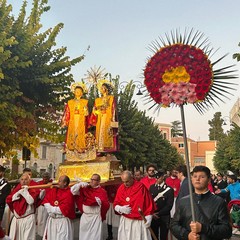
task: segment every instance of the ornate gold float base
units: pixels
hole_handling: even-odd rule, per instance
[[[110,180],[114,180],[115,178],[119,178],[120,174],[121,174],[120,161],[113,155],[107,155],[109,156],[97,157],[95,160],[87,162],[75,162],[67,161],[59,166],[58,172],[57,174],[57,178],[62,175],[67,175],[71,180],[75,180],[79,178],[83,180],[84,181],[89,181],[92,175],[95,173],[99,174],[101,177],[101,182],[105,182]]]
[[[97,156],[96,153],[96,148],[93,148],[89,150],[84,151],[86,152],[80,153],[76,151],[74,151],[66,150],[66,157],[68,162],[83,162],[95,160]]]

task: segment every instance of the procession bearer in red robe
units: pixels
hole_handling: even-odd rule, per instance
[[[14,215],[11,223],[10,230],[10,238],[16,240],[28,239],[29,240],[35,240],[36,236],[36,221],[35,217],[36,203],[39,194],[39,190],[35,189],[28,189],[29,186],[36,185],[36,183],[31,180],[30,176],[25,172],[20,179],[20,183],[15,187],[7,198],[6,202]]]
[[[75,217],[75,206],[74,197],[71,192],[69,186],[70,180],[68,176],[64,175],[59,177],[58,185],[47,192],[43,200],[43,204],[47,211],[49,216],[48,217],[44,233],[43,239],[52,240],[67,240],[65,239],[72,240],[73,238],[73,225],[72,221]]]
[[[79,234],[79,240],[102,240],[102,223],[106,218],[106,214],[109,208],[109,203],[106,190],[100,186],[100,182],[101,178],[99,174],[93,174],[91,178],[88,186],[86,186],[81,182],[73,186],[71,190],[73,194],[77,196],[76,198],[76,202],[79,209],[82,214],[80,221]]]
[[[115,211],[121,214],[120,223],[118,231],[118,239],[120,240],[124,239],[125,240],[150,240],[151,236],[148,228],[150,227],[152,219],[152,215],[154,211],[155,207],[151,196],[148,190],[143,183],[134,180],[132,173],[128,171],[124,171],[121,176],[123,184],[119,188],[113,204]],[[141,209],[146,219],[145,224],[139,212],[139,208]]]

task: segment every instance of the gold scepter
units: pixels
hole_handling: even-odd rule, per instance
[[[145,217],[143,212],[139,206],[138,207],[138,211],[142,218],[145,224],[147,221]],[[151,235],[152,236],[154,240],[158,240],[158,239],[153,231],[151,227],[148,227],[149,231],[150,231]]]

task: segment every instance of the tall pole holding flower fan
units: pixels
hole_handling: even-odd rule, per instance
[[[192,215],[192,219],[195,223],[196,220],[194,208],[193,199],[193,194],[191,190],[192,186],[191,181],[190,167],[189,158],[188,146],[187,139],[186,129],[185,120],[184,108],[182,104],[180,107],[181,113],[182,127],[183,131],[184,147],[185,151],[185,155],[187,171],[188,179],[188,183],[190,198],[191,211]]]
[[[188,32],[186,29],[182,35],[179,31],[171,31],[170,35],[166,34],[165,38],[159,38],[161,42],[155,41],[148,48],[155,54],[149,58],[144,71],[144,82],[148,91],[145,96],[148,102],[153,104],[149,109],[154,108],[158,111],[163,107],[169,107],[172,105],[180,107],[182,122],[186,164],[187,168],[189,189],[191,189],[191,184],[190,167],[188,149],[184,110],[184,105],[192,104],[201,115],[219,100],[223,102],[223,98],[229,99],[228,96],[233,89],[233,85],[237,85],[230,81],[237,78],[233,65],[222,67],[218,69],[214,69],[216,64],[220,62],[226,55],[218,59],[212,63],[208,57],[212,54],[213,48],[209,47],[208,39],[204,38],[204,34],[192,29]],[[190,190],[190,199],[192,216],[192,220],[196,221],[193,202],[193,194]]]

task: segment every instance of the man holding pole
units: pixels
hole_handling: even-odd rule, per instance
[[[151,196],[147,188],[141,182],[135,181],[130,171],[124,171],[121,176],[123,184],[119,188],[116,195],[113,205],[116,212],[121,215],[119,228],[118,231],[118,239],[132,240],[132,239],[139,240],[151,240],[151,236],[149,231],[152,219],[152,215],[155,209],[153,201]]]
[[[71,192],[69,186],[70,180],[68,176],[64,175],[59,177],[58,184],[53,187],[50,191],[46,192],[46,195],[43,200],[43,204],[47,211],[49,216],[48,217],[47,222],[44,233],[43,239],[56,240],[54,239],[61,240],[67,240],[65,239],[72,240],[73,238],[73,234],[72,221],[75,217],[75,208],[74,197]]]
[[[38,198],[39,193],[39,189],[27,189],[32,185],[30,184],[37,185],[34,183],[30,183],[31,181],[30,176],[26,173],[21,176],[19,184],[15,187],[7,198],[6,202],[14,215],[11,223],[10,230],[10,238],[16,240],[28,239],[29,240],[35,240],[36,236],[36,222],[35,218],[36,202]]]
[[[76,203],[79,209],[82,214],[80,221],[79,232],[79,240],[102,240],[102,223],[106,218],[106,214],[109,208],[109,203],[106,191],[100,185],[101,178],[100,175],[95,173],[91,177],[89,185],[83,182],[77,183],[71,188],[71,192],[76,196]]]
[[[190,196],[186,196],[179,200],[179,204],[174,215],[174,217],[171,223],[171,231],[174,236],[178,239],[185,240],[216,240],[229,239],[232,234],[232,229],[229,222],[229,217],[227,208],[226,203],[221,197],[214,195],[210,192],[208,188],[208,184],[211,178],[210,175],[210,170],[205,166],[196,166],[192,172],[192,183],[195,191],[193,194],[193,203],[195,211],[195,215],[196,220],[193,222],[193,218],[191,210],[190,212],[191,206]]]

